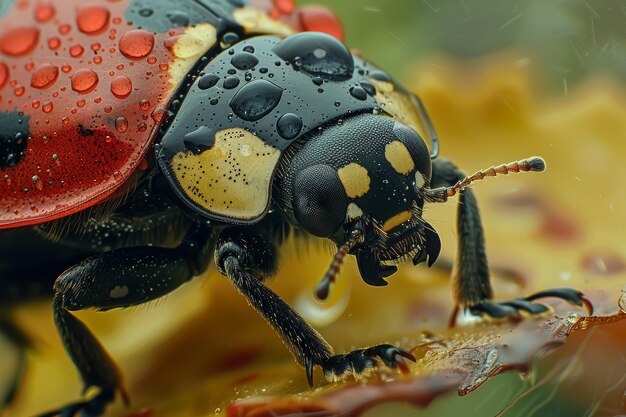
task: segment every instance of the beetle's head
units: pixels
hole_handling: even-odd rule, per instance
[[[449,187],[431,188],[431,156],[425,143],[415,130],[386,116],[362,113],[319,129],[288,149],[284,155],[274,184],[277,205],[290,220],[312,235],[329,238],[338,244],[338,250],[328,272],[318,287],[317,296],[324,300],[346,254],[356,255],[361,277],[369,284],[377,286],[388,285],[384,278],[396,272],[395,264],[408,260],[416,264],[427,261],[430,267],[439,255],[441,245],[437,233],[422,217],[424,202],[445,202],[474,181],[500,174],[545,170],[543,158],[535,157],[479,171]],[[456,177],[445,182],[457,181]]]
[[[431,164],[429,150],[419,134],[411,128],[386,116],[361,113],[319,130],[288,151],[283,160],[275,183],[278,205],[294,223],[315,236],[330,238],[340,246],[349,243],[348,252],[356,255],[363,279],[371,285],[387,285],[383,278],[396,270],[390,265],[407,260],[424,261],[428,254],[433,262],[439,252],[439,240],[435,232],[422,218],[424,199],[423,190],[430,184]]]

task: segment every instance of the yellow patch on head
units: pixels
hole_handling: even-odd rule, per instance
[[[233,128],[217,132],[215,136],[215,144],[209,149],[197,155],[189,151],[177,153],[172,160],[172,171],[186,196],[196,204],[208,212],[226,218],[247,221],[258,219],[266,212],[271,196],[271,184],[274,171],[281,153],[279,150],[268,145],[255,135],[241,128]]]
[[[425,180],[423,175],[418,171],[417,171],[415,175],[415,179],[416,185],[418,188],[422,188],[425,184]]]
[[[346,216],[348,220],[353,220],[359,218],[363,216],[363,211],[354,203],[350,203],[348,206]]]
[[[405,175],[412,171],[415,167],[414,161],[405,145],[402,142],[394,141],[386,145],[385,150],[385,157],[387,160],[398,173]]]
[[[209,50],[217,41],[217,32],[215,27],[207,23],[203,23],[185,29],[185,32],[177,37],[171,49],[174,56],[174,61],[169,65],[170,79],[170,83],[175,86],[178,86],[194,65],[198,62],[198,58]]]
[[[392,217],[386,221],[383,225],[383,230],[387,232],[391,230],[412,218],[412,211],[404,211]]]
[[[233,13],[234,20],[242,26],[247,33],[256,33],[273,34],[285,37],[295,33],[293,29],[286,24],[272,18],[264,11],[248,7],[237,8]]]
[[[338,175],[343,185],[347,195],[351,198],[357,198],[366,194],[370,188],[370,178],[367,169],[356,163],[351,163],[338,170]]]

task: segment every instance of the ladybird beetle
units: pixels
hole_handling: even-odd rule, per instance
[[[442,202],[458,193],[458,257],[452,277],[457,308],[498,318],[545,313],[547,306],[533,302],[537,297],[556,296],[578,305],[589,304],[580,292],[572,289],[556,289],[505,302],[493,302],[479,210],[469,183],[487,176],[545,169],[543,160],[537,157],[480,171],[468,178],[449,160],[438,158],[438,140],[422,103],[379,68],[353,53],[341,42],[342,28],[334,14],[317,6],[297,8],[291,0],[145,0],[40,2],[16,0],[3,12],[0,36],[0,171],[0,283],[0,330],[21,347],[28,347],[28,338],[9,317],[14,302],[51,292],[54,321],[66,349],[87,388],[95,387],[97,394],[46,414],[97,416],[119,395],[128,402],[120,371],[99,341],[71,312],[86,309],[105,310],[134,306],[162,297],[206,270],[212,259],[216,267],[279,334],[312,384],[314,366],[320,366],[329,381],[359,376],[379,366],[395,368],[405,359],[415,360],[411,353],[391,345],[380,345],[336,355],[325,339],[262,282],[277,270],[276,254],[286,233],[326,238],[337,244],[337,253],[317,289],[317,297],[326,298],[346,255],[354,255],[364,282],[382,287],[401,261],[434,264],[441,246],[436,230],[421,217],[424,204]],[[432,144],[430,151],[419,132],[423,127]],[[12,399],[14,388],[5,396],[5,404]]]

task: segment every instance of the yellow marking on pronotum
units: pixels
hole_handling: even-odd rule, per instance
[[[169,66],[170,78],[169,82],[174,86],[178,86],[194,65],[198,62],[198,58],[209,50],[217,41],[217,32],[215,27],[209,24],[205,23],[186,28],[184,33],[178,36],[175,43],[171,48],[174,56],[173,62]]]
[[[233,13],[234,20],[242,26],[246,33],[256,33],[273,34],[285,37],[295,33],[293,29],[286,24],[272,18],[264,11],[248,7],[235,9]]]
[[[208,212],[225,218],[249,221],[257,219],[265,213],[270,201],[272,177],[281,152],[263,142],[260,138],[241,128],[233,128],[217,132],[215,136],[215,144],[209,149],[197,155],[189,151],[176,153],[172,161],[172,171],[184,192],[193,202]]]
[[[338,175],[343,185],[347,195],[351,198],[357,198],[366,194],[370,188],[370,178],[367,169],[356,163],[351,163],[338,170]]]
[[[412,218],[412,211],[404,211],[392,217],[386,221],[383,225],[383,230],[387,232],[391,230]]]
[[[385,150],[385,157],[387,160],[398,173],[405,175],[412,171],[415,167],[414,161],[405,145],[402,142],[394,141],[386,145]]]

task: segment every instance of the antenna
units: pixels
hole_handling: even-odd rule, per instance
[[[351,231],[350,236],[346,242],[339,247],[325,275],[319,283],[316,288],[315,294],[318,299],[323,301],[327,299],[330,291],[330,286],[334,283],[346,256],[354,247],[363,240],[363,231],[360,229],[355,229]]]
[[[463,189],[469,186],[472,182],[482,180],[486,177],[494,177],[498,175],[508,175],[509,173],[528,172],[540,172],[546,170],[546,164],[543,158],[535,156],[530,158],[493,167],[479,171],[459,181],[454,185],[450,187],[443,187],[425,190],[425,200],[429,202],[446,202],[449,198],[454,196]]]

